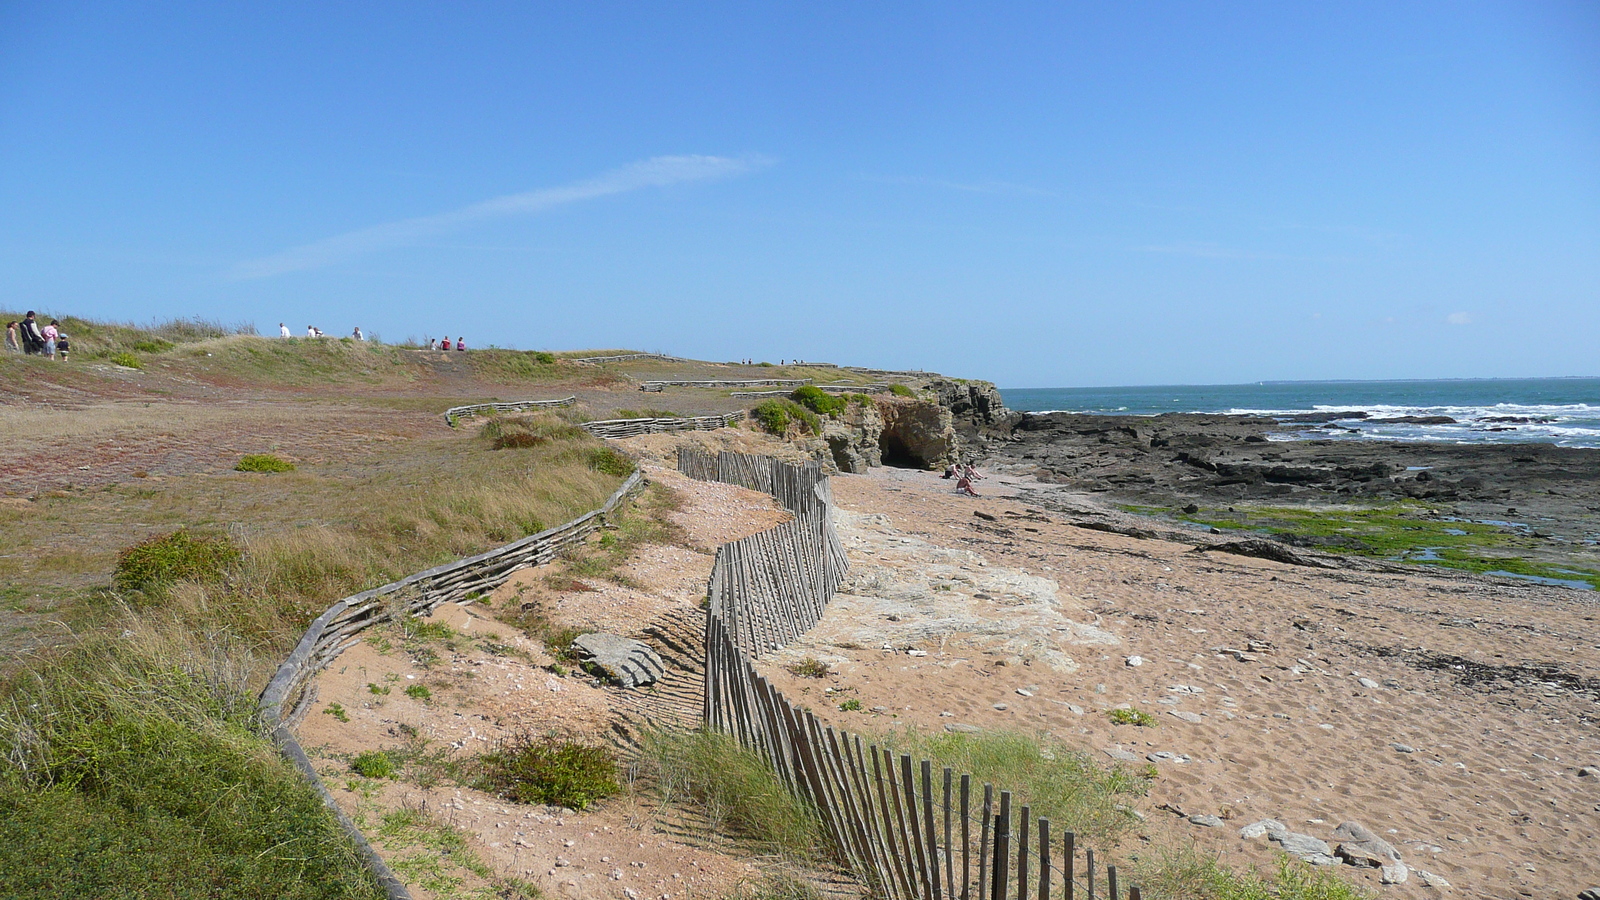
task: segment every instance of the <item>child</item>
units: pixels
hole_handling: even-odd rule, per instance
[[[57,357],[59,361],[63,362],[67,361],[70,348],[69,335],[64,332],[58,332],[57,349]]]

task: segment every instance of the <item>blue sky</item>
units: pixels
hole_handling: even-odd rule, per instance
[[[1578,3],[678,4],[54,4],[0,0],[0,306],[136,321],[188,315],[347,333],[355,324],[389,339],[464,334],[471,344],[531,348],[632,347],[706,358],[806,359],[937,370],[1018,387],[1308,379],[1600,375],[1600,5]]]

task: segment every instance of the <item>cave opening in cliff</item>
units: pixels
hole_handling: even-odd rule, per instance
[[[915,454],[898,435],[885,431],[880,438],[879,445],[883,465],[903,468],[924,469],[928,468],[926,460]]]

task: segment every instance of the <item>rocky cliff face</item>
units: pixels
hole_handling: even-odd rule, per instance
[[[1021,421],[1023,414],[1007,409],[994,383],[983,381],[936,378],[928,383],[927,388],[934,393],[938,403],[951,412],[955,428],[964,435],[970,433],[997,436],[1008,435],[1014,426]]]
[[[939,469],[955,461],[961,450],[961,441],[955,430],[951,410],[939,404],[919,399],[889,396],[874,398],[883,423],[879,443],[882,464],[914,468]]]
[[[862,473],[868,468],[882,465],[881,441],[884,428],[884,420],[876,404],[852,404],[839,419],[824,419],[823,436],[834,464],[841,472],[856,474]]]

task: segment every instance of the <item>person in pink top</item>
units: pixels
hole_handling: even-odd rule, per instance
[[[452,343],[449,337],[446,335],[440,343],[440,349],[444,351],[448,351],[452,349]]]
[[[464,351],[468,348],[465,347],[464,337],[458,337],[456,343],[456,351]]]
[[[59,324],[58,320],[53,319],[41,330],[44,338],[44,355],[50,358],[54,359],[56,354],[56,346],[59,333]]]

